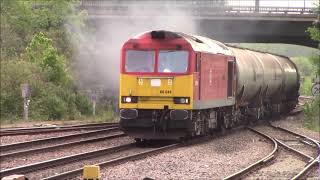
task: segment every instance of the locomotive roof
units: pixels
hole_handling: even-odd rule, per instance
[[[253,51],[263,53],[271,54],[282,57],[288,59],[288,57],[281,55],[268,52],[265,52],[247,48],[231,45],[226,45],[218,41],[205,37],[197,35],[188,34],[180,32],[167,31],[163,30],[158,30],[160,31],[149,31],[139,34],[132,39],[141,39],[148,38],[146,39],[152,38],[153,34],[156,34],[161,35],[155,38],[164,39],[169,39],[182,38],[184,39],[190,44],[194,51],[202,52],[206,52],[214,54],[222,54],[227,55],[234,56],[233,50],[231,49],[235,48]]]
[[[160,30],[162,31],[151,31],[142,33],[134,37],[133,39],[137,39],[152,38],[153,34],[155,34],[159,33],[159,35],[155,38],[164,39],[184,38],[192,47],[194,51],[205,52],[216,54],[218,54],[233,55],[232,51],[225,45],[222,43],[205,37],[178,32],[166,31]]]

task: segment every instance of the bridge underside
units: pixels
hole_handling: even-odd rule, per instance
[[[281,43],[301,45],[306,46],[313,47],[317,47],[317,43],[310,39],[309,34],[305,31],[308,27],[312,26],[312,22],[290,21],[267,21],[241,20],[200,20],[199,25],[201,28],[201,34],[211,37],[226,43]]]
[[[227,19],[195,19],[191,21],[196,28],[193,33],[212,38],[225,43],[281,43],[301,45],[311,47],[317,47],[318,43],[310,39],[306,29],[312,25],[312,21],[301,21],[261,20],[243,19],[239,20]],[[113,17],[103,18],[99,18],[91,18],[90,22],[98,28],[96,29],[106,28],[110,30],[113,29],[123,29],[119,31],[121,32],[125,31],[128,27],[127,31],[133,31],[126,33],[134,34],[160,27],[169,30],[177,30],[190,32],[190,30],[183,28],[177,28],[179,23],[175,24],[174,29],[171,29],[170,25],[166,26],[166,22],[171,21],[169,17],[161,19],[157,19],[157,24],[161,24],[161,26],[154,26],[154,22],[146,18],[138,18],[140,17],[130,18]],[[181,26],[184,27],[188,22],[181,21]],[[114,32],[116,36],[119,32]]]

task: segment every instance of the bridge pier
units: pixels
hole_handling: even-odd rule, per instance
[[[260,4],[260,0],[255,0],[255,12],[258,13],[259,12]]]

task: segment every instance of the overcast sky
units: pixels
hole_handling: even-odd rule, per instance
[[[315,7],[315,4],[318,3],[319,5],[319,0],[260,0],[260,6],[277,7]],[[242,6],[254,6],[255,4],[255,0],[227,0],[229,5]]]

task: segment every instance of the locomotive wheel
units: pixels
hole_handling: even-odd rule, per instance
[[[205,121],[204,123],[205,118],[204,120],[205,117],[199,113],[197,116],[195,121],[194,122],[194,133],[193,131],[192,136],[195,136],[204,135],[205,131],[204,132],[205,124],[204,126]]]
[[[226,134],[226,130],[227,131],[224,125],[223,124],[220,128],[220,131],[222,135]]]
[[[202,133],[201,121],[199,120],[198,119],[195,123],[195,135],[201,135]]]
[[[228,114],[225,114],[223,118],[223,125],[225,128],[226,129],[231,129],[233,125],[232,119],[232,115]]]

